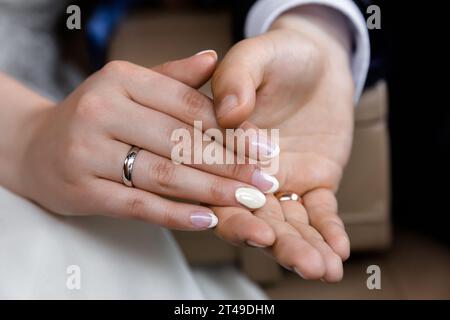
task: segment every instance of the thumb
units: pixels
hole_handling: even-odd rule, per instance
[[[222,128],[233,128],[237,127],[249,117],[254,109],[256,97],[256,91],[263,80],[265,63],[267,60],[265,50],[261,48],[260,44],[253,39],[249,39],[241,42],[236,45],[229,51],[220,64],[214,74],[212,80],[212,90],[217,121]]]
[[[211,77],[215,69],[217,61],[217,53],[213,50],[206,50],[184,59],[166,62],[166,63],[153,67],[152,70],[174,79],[194,88],[198,88],[205,84]]]

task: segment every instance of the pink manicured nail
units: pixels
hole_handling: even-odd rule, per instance
[[[204,55],[204,54],[209,56],[215,61],[217,61],[218,57],[216,52],[213,50],[204,50],[202,51],[197,53],[193,56],[203,55]]]
[[[250,246],[257,248],[264,248],[267,246],[259,244],[250,240],[248,240],[247,243]]]
[[[253,174],[252,179],[252,184],[260,190],[265,193],[273,193],[277,191],[279,187],[279,183],[277,179],[275,177],[268,174],[259,169],[256,169]]]
[[[251,142],[252,148],[253,146],[252,150],[257,150],[258,154],[258,159],[261,160],[269,160],[274,158],[279,155],[280,151],[280,149],[278,145],[270,141],[266,135],[260,133],[252,137]]]
[[[299,270],[295,267],[293,269],[301,278],[305,279],[305,278]]]
[[[190,218],[192,225],[199,229],[207,229],[212,228],[216,226],[218,222],[218,218],[213,213],[207,212],[195,212],[191,214]]]
[[[204,50],[197,53],[194,55],[200,55],[208,53],[207,54],[215,55],[217,58],[217,52],[216,54],[215,50],[209,49],[205,50]]]

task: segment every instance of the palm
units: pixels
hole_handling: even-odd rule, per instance
[[[300,40],[297,45],[291,41],[290,52],[283,52],[270,64],[265,72],[265,78],[269,79],[258,89],[256,97],[256,106],[249,120],[261,128],[275,128],[280,130],[280,145],[281,151],[279,178],[282,189],[293,191],[303,194],[318,187],[325,187],[333,190],[337,188],[343,168],[347,160],[350,151],[352,139],[352,88],[341,83],[336,83],[332,68],[326,68],[323,64],[323,60],[317,58],[313,48],[307,46]],[[304,59],[309,60],[305,68],[291,67],[301,65]]]
[[[262,37],[263,42],[270,42],[269,47],[273,49],[275,58],[264,66],[264,78],[256,92],[255,108],[248,120],[261,128],[280,129],[280,159],[277,177],[280,182],[280,191],[294,192],[302,196],[303,203],[295,203],[291,201],[280,203],[273,197],[268,197],[268,204],[255,212],[256,216],[270,225],[274,230],[275,242],[268,250],[279,263],[289,268],[295,267],[307,278],[313,279],[322,276],[327,281],[336,281],[342,277],[342,260],[349,256],[349,242],[342,223],[337,214],[337,203],[334,193],[337,188],[351,148],[353,124],[353,86],[349,70],[345,67],[329,64],[325,65],[326,61],[308,41],[289,32],[279,32],[275,31]],[[237,223],[238,219],[228,219],[219,228],[219,233],[229,225]],[[283,44],[277,49],[277,43]],[[228,212],[224,207],[223,213]]]

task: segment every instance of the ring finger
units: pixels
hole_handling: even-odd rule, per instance
[[[132,184],[137,188],[165,196],[172,197],[219,206],[242,206],[251,209],[261,208],[265,202],[265,196],[257,189],[247,184],[201,171],[190,167],[175,163],[168,159],[145,150],[140,150],[134,162],[132,173]],[[94,164],[96,176],[118,182],[122,182],[122,170],[124,159],[130,148],[127,144],[111,139],[98,153],[102,156]]]
[[[201,140],[201,144],[196,143],[196,134],[202,135],[203,131],[194,133],[194,128],[178,120],[158,111],[143,106],[119,96],[115,100],[118,117],[109,121],[109,133],[112,137],[129,145],[135,145],[167,159],[173,159],[173,152],[177,156],[181,153],[189,153],[188,159],[182,162],[190,167],[216,175],[250,184],[267,193],[275,192],[278,188],[279,184],[276,178],[260,170],[256,164],[249,164],[246,160],[245,164],[237,164],[235,154],[216,141],[205,143]],[[213,149],[214,160],[211,164],[205,163],[203,156],[210,153]],[[178,134],[182,134],[182,141],[173,142],[173,134],[178,138]],[[175,151],[174,147],[180,147],[182,152]],[[215,155],[222,155],[216,163]],[[224,164],[230,159],[232,160],[232,164]],[[199,153],[202,159],[194,158]],[[188,141],[185,146],[184,139]],[[207,147],[210,152],[205,152]],[[134,125],[123,125],[129,123]],[[180,158],[185,159],[184,155]]]

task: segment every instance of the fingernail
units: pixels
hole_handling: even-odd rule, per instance
[[[266,135],[260,133],[256,135],[255,135],[250,139],[252,147],[251,151],[252,150],[257,150],[258,154],[258,159],[263,160],[269,160],[274,158],[280,154],[280,148],[277,144],[270,141]]]
[[[198,55],[207,54],[214,58],[214,60],[217,60],[217,54],[215,50],[207,49],[209,50],[204,50],[197,53],[194,55]]]
[[[250,209],[257,209],[263,207],[266,201],[266,198],[263,193],[262,193],[258,190],[253,188],[241,187],[243,188],[238,188],[235,192],[235,197],[238,202],[246,207]]]
[[[279,187],[279,183],[277,179],[275,177],[268,174],[259,169],[256,169],[253,174],[252,177],[252,184],[260,190],[265,193],[273,193],[277,191]]]
[[[257,243],[250,240],[249,239],[246,243],[250,246],[258,248],[265,248],[266,246],[267,245],[262,245]]]
[[[238,100],[237,96],[233,95],[226,95],[220,102],[217,111],[217,117],[220,118],[222,117],[232,110],[238,106]]]
[[[216,226],[218,222],[218,217],[213,214],[209,212],[195,212],[191,214],[190,218],[191,222],[195,227],[199,229],[212,228]]]
[[[299,270],[295,267],[293,267],[293,269],[301,278],[305,279],[305,278]]]

